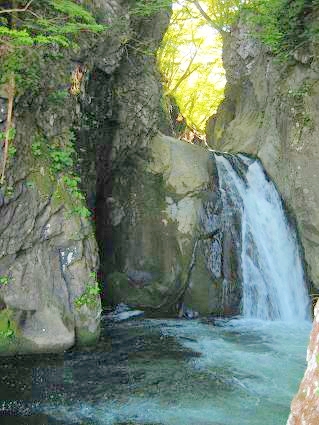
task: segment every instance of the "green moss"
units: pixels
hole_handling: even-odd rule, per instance
[[[27,186],[31,189],[37,189],[41,195],[48,197],[51,196],[51,195],[54,190],[54,186],[55,184],[50,174],[43,168],[43,172],[42,174],[41,169],[36,171],[32,171],[28,178]]]
[[[100,327],[98,327],[95,332],[91,332],[85,328],[77,329],[76,330],[76,344],[79,346],[88,346],[93,345],[97,343],[100,335]]]
[[[10,309],[6,308],[0,311],[0,352],[9,352],[16,351],[17,342],[19,337],[19,332],[18,325],[14,317],[14,312]]]
[[[73,203],[70,195],[68,191],[66,190],[65,186],[62,181],[59,180],[56,185],[55,189],[53,193],[51,203],[52,201],[52,207],[55,209],[59,208],[62,205],[66,206],[65,207],[70,209],[73,205]]]
[[[155,175],[149,172],[143,173],[141,185],[142,183],[143,189],[140,193],[144,207],[142,211],[147,216],[151,215],[152,216],[158,216],[158,212],[166,208],[166,204],[165,200],[166,194],[166,190],[164,180],[162,174]]]

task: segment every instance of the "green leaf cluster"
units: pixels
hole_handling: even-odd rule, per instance
[[[97,298],[98,296],[101,292],[101,290],[97,281],[96,273],[95,272],[91,272],[89,276],[89,280],[86,284],[84,292],[77,298],[74,301],[74,305],[79,309],[83,306],[85,305],[89,307],[91,306],[95,306],[97,302]]]
[[[55,197],[60,202],[64,199],[67,205],[72,201],[68,208],[70,215],[76,215],[83,218],[89,218],[91,214],[90,210],[84,205],[85,197],[80,188],[79,185],[81,181],[80,177],[75,174],[73,169],[75,161],[75,151],[74,147],[75,137],[74,133],[70,131],[62,137],[55,140],[51,145],[47,139],[41,135],[35,135],[31,147],[32,155],[36,158],[42,157],[41,161],[42,163],[46,162],[50,172],[50,176],[51,180],[58,179],[58,189],[56,190]],[[66,192],[70,197],[65,197]],[[29,187],[33,188],[33,184]]]
[[[63,176],[63,182],[67,189],[67,190],[75,201],[78,202],[78,205],[72,206],[71,213],[83,218],[87,218],[91,217],[91,213],[89,209],[85,206],[83,202],[85,198],[79,187],[79,183],[81,182],[81,178],[72,174],[67,174]]]
[[[17,149],[16,148],[13,144],[14,139],[15,137],[16,131],[14,127],[11,127],[8,132],[8,140],[9,144],[8,149],[8,158],[11,159],[15,157]],[[7,133],[1,132],[0,133],[0,142],[2,142],[5,140],[6,134]]]
[[[91,13],[82,6],[70,0],[52,0],[49,2],[53,8],[59,12],[75,20],[79,20],[85,22],[86,24],[90,24],[94,25],[97,23]]]
[[[14,73],[18,89],[35,88],[39,81],[39,59],[44,56],[44,46],[53,50],[61,48],[76,47],[81,33],[88,32],[95,34],[107,30],[106,26],[97,23],[90,11],[76,1],[66,0],[34,0],[25,11],[6,13],[1,13],[0,30],[0,43],[2,47],[0,55],[0,84],[6,83],[11,75]],[[23,8],[24,2],[18,0],[14,3],[16,9]],[[46,56],[49,51],[45,50]],[[0,11],[4,12],[1,6]]]
[[[9,284],[10,280],[10,276],[6,275],[2,275],[1,277],[0,275],[0,287],[3,286],[7,286]]]
[[[50,147],[51,168],[54,173],[58,173],[69,168],[73,167],[73,156],[75,151],[73,145],[70,141],[67,141],[62,148],[58,143],[51,146]]]
[[[131,9],[131,15],[134,15],[144,17],[142,16],[148,17],[153,15],[159,12],[164,10],[169,11],[171,8],[172,1],[170,0],[137,0],[135,5]]]
[[[12,339],[17,336],[18,331],[16,322],[13,318],[13,312],[6,308],[0,311],[0,338],[1,344],[5,341],[3,340],[8,340],[8,342]]]
[[[292,58],[293,54],[299,47],[303,47],[310,42],[319,42],[319,25],[316,19],[308,19],[311,15],[319,10],[319,0],[254,0],[249,2],[242,7],[242,15],[252,30],[252,34],[264,44],[268,46],[273,53],[281,60],[286,61]]]

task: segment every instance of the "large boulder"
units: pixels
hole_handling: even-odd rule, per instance
[[[109,294],[113,303],[125,302],[134,307],[147,308],[163,311],[173,311],[183,295],[188,285],[195,243],[199,233],[199,214],[203,197],[208,187],[210,179],[208,170],[209,152],[199,147],[159,134],[153,140],[151,146],[152,161],[140,165],[143,169],[139,180],[135,180],[126,197],[124,206],[124,199],[114,199],[112,212],[114,248],[115,250],[114,271],[108,275]]]
[[[235,232],[224,216],[223,206],[220,198],[216,168],[213,154],[207,149],[159,134],[151,142],[151,159],[140,164],[139,178],[133,181],[128,192],[120,197],[121,191],[115,191],[112,200],[112,228],[113,254],[105,266],[111,267],[107,275],[107,298],[114,304],[125,302],[131,306],[163,313],[173,313],[193,310],[202,314],[231,314],[238,313],[240,300],[238,288],[238,250]],[[226,285],[229,294],[225,296]]]

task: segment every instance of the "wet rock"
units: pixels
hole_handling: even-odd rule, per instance
[[[123,321],[139,317],[143,317],[144,315],[144,311],[138,310],[131,310],[130,307],[123,303],[119,303],[116,307],[114,311],[110,313],[105,316],[105,319],[109,320],[118,321]]]
[[[179,310],[178,317],[181,318],[191,319],[195,319],[199,318],[199,313],[186,306],[183,302],[182,304],[179,308]]]
[[[319,404],[318,400],[319,394],[319,362],[318,364],[319,355],[319,301],[317,301],[314,314],[314,320],[307,352],[307,368],[297,394],[294,398],[291,405],[291,412],[288,420],[287,425],[317,425],[319,422]]]

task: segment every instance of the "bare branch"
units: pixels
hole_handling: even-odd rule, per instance
[[[6,166],[8,158],[8,152],[10,140],[10,131],[12,127],[12,122],[13,108],[15,92],[15,79],[14,74],[12,74],[9,81],[7,86],[8,102],[8,109],[6,123],[6,127],[5,138],[4,142],[3,155],[1,167],[2,168],[1,173],[0,184],[2,185],[4,183]]]
[[[217,25],[216,24],[204,10],[200,4],[198,0],[193,0],[195,1],[192,1],[197,9],[207,22],[210,26],[211,26],[216,30],[221,31],[222,29]]]
[[[23,12],[27,11],[27,10],[31,4],[32,4],[33,0],[29,0],[29,1],[26,5],[26,6],[22,8],[12,9],[8,9],[0,10],[0,14],[10,13]]]

